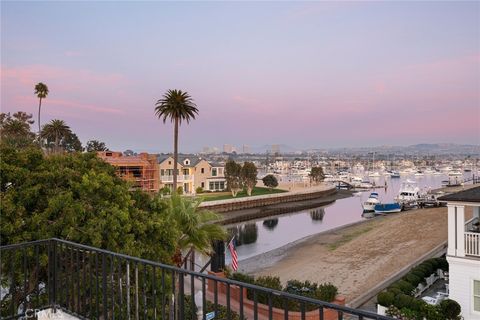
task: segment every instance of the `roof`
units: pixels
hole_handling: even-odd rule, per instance
[[[480,186],[479,186],[455,193],[443,196],[438,198],[438,200],[442,201],[453,202],[451,201],[462,202],[480,202]]]
[[[193,167],[199,163],[202,159],[199,158],[199,157],[192,155],[179,155],[178,158],[178,164],[182,165],[184,167]],[[158,155],[157,158],[158,159],[158,163],[162,163],[163,162],[170,157],[173,158],[173,155]],[[190,164],[188,165],[184,165],[184,160],[185,160],[188,159],[190,160]]]

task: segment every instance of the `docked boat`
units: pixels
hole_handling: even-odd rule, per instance
[[[454,171],[450,171],[448,174],[448,176],[461,176],[463,175],[461,171],[457,170],[452,170]]]
[[[417,171],[414,175],[414,176],[419,177],[424,176],[424,173],[423,172],[419,170],[420,171]]]
[[[400,188],[399,193],[395,200],[402,205],[414,206],[417,205],[417,201],[421,198],[420,189],[415,181],[414,181],[407,179],[407,180],[403,182]]]
[[[371,173],[370,172],[369,177],[377,178],[381,176],[379,172],[377,171]]]
[[[400,173],[397,171],[391,171],[390,176],[392,178],[400,178]]]
[[[384,214],[400,212],[402,210],[402,206],[398,203],[392,203],[380,204],[380,203],[376,205],[375,206],[374,208],[375,214]]]
[[[376,205],[380,203],[379,199],[378,198],[378,193],[374,192],[372,192],[367,200],[362,204],[364,213],[365,212],[373,212],[375,208]]]

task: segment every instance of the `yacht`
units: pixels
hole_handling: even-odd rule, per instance
[[[380,204],[380,203],[376,205],[375,206],[374,208],[375,214],[383,214],[400,212],[402,209],[401,205],[398,203],[394,203]]]
[[[400,178],[400,173],[397,171],[391,171],[390,176],[392,178]]]
[[[411,205],[416,205],[418,200],[421,198],[420,189],[415,181],[413,181],[408,179],[402,183],[400,188],[399,193],[395,200],[402,205],[404,204]]]
[[[424,176],[424,173],[423,172],[419,170],[420,171],[417,171],[414,175],[415,177],[419,177]]]
[[[378,198],[378,193],[374,192],[372,192],[367,200],[362,204],[364,212],[371,212],[375,210],[375,206],[380,203],[379,199]]]
[[[373,177],[376,178],[381,176],[379,172],[377,171],[371,173],[370,172],[369,177]]]
[[[459,170],[453,170],[449,172],[448,175],[449,176],[461,176],[464,174]]]

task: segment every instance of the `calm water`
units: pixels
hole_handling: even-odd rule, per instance
[[[371,191],[365,191],[358,195],[339,200],[327,206],[295,212],[262,220],[254,220],[226,226],[236,233],[237,251],[240,260],[264,253],[305,237],[358,221],[363,220],[361,203],[367,199]],[[441,188],[441,182],[449,178],[445,175],[427,175],[419,177],[402,175],[402,178],[392,179],[390,177],[370,178],[377,185],[383,185],[387,182],[387,188],[376,189],[382,202],[392,202],[395,196],[397,196],[402,182],[408,179],[417,181],[419,188]],[[471,173],[464,173],[465,177],[470,177]]]

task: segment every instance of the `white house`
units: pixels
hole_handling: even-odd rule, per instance
[[[462,315],[466,320],[480,319],[480,187],[473,188],[439,198],[439,200],[447,202],[448,210],[448,239],[447,260],[449,264],[449,288],[450,298],[456,301],[461,305]],[[465,221],[465,207],[473,207],[473,218]]]

